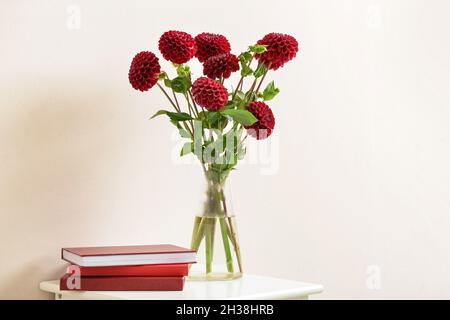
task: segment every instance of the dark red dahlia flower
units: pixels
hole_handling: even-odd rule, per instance
[[[196,80],[192,86],[192,92],[195,102],[202,107],[210,111],[217,111],[221,109],[228,101],[228,94],[227,90],[223,85],[216,81],[205,77],[201,77]]]
[[[176,64],[182,64],[187,62],[194,56],[195,52],[195,42],[192,36],[187,33],[179,31],[166,31],[161,37],[159,41],[159,49],[165,59],[170,61]]]
[[[264,139],[269,137],[274,129],[275,123],[275,119],[273,115],[272,111],[268,105],[263,102],[259,101],[260,102],[256,101],[251,103],[247,106],[247,110],[253,114],[258,120],[255,124],[246,127],[248,134],[254,137],[258,140]]]
[[[230,77],[231,73],[239,70],[239,59],[234,55],[230,53],[226,53],[211,57],[204,62],[203,69],[203,73],[207,76],[212,79],[220,78],[222,77],[226,79]]]
[[[260,55],[255,56],[260,62],[265,64],[269,69],[276,70],[295,57],[298,51],[298,42],[293,36],[277,33],[269,33],[256,43],[267,46],[267,50]]]
[[[153,87],[156,83],[158,81],[158,77],[160,73],[160,65],[156,56],[152,52],[144,51],[137,54],[133,59],[130,68],[128,76],[131,84],[134,89],[142,91],[146,91]]]
[[[201,33],[195,37],[195,41],[197,50],[195,55],[201,63],[205,61],[210,57],[225,53],[228,53],[232,50],[229,43],[225,36],[217,34],[205,33]]]

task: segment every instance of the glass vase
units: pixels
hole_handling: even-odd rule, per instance
[[[225,188],[225,183],[219,183],[212,179],[207,179],[207,183],[206,198],[204,203],[202,213],[195,217],[191,241],[191,248],[197,251],[197,264],[190,271],[189,280],[231,280],[241,277],[243,271],[241,254],[237,232],[236,219],[233,212],[230,199],[231,198],[229,188]]]

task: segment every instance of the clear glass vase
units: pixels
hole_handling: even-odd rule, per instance
[[[229,188],[225,190],[224,183],[218,183],[213,179],[207,179],[207,185],[206,198],[203,207],[203,212],[195,217],[191,243],[191,248],[197,251],[197,265],[191,267],[189,280],[231,280],[241,277],[243,271],[241,254],[237,232],[236,220],[229,199],[231,198]]]

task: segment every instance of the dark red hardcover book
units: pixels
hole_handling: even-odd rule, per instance
[[[179,291],[183,290],[185,278],[183,277],[80,277],[69,274],[65,274],[60,280],[60,290],[83,291]]]
[[[78,268],[79,272],[79,276],[84,277],[107,276],[119,276],[123,277],[126,276],[131,277],[135,276],[160,277],[180,277],[188,275],[189,268],[188,264],[163,264],[159,265],[148,265],[126,266],[118,266],[96,267],[79,267],[75,265],[68,266],[68,273],[72,274],[74,269]]]
[[[62,248],[62,259],[79,266],[91,267],[96,266],[120,266],[137,265],[160,264],[179,264],[194,263],[196,259],[196,251],[182,247],[166,244],[161,245],[148,245],[126,246],[92,247]]]

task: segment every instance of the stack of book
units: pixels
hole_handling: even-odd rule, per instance
[[[60,279],[60,290],[105,291],[181,291],[184,286],[184,280],[188,273],[190,263],[195,263],[196,257],[196,251],[172,245],[143,245],[139,246],[88,247],[68,248],[62,248],[62,259],[70,263],[67,269],[67,273]]]

